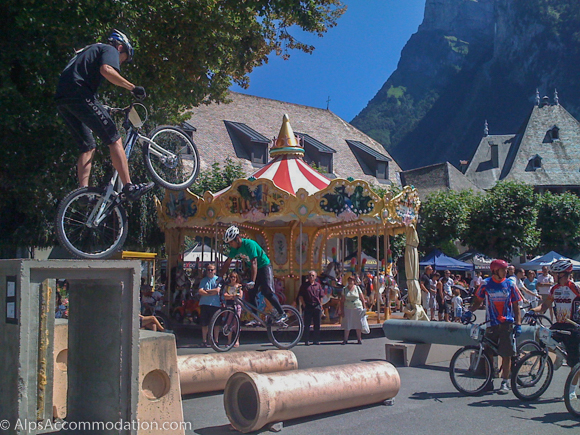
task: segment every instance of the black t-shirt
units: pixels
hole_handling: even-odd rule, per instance
[[[428,291],[429,291],[431,286],[431,282],[429,277],[428,275],[424,273],[421,277],[420,280]],[[423,290],[422,288],[421,290]]]
[[[116,48],[110,45],[98,43],[86,47],[74,56],[61,74],[59,80],[55,97],[57,100],[63,98],[76,98],[91,97],[95,95],[103,77],[100,72],[101,65],[109,65],[119,72],[120,72],[119,52]]]

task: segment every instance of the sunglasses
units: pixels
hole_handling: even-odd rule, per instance
[[[215,269],[207,269],[207,271],[211,271],[209,272],[215,271]]]

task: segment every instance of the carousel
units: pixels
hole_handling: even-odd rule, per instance
[[[303,276],[310,270],[327,272],[340,282],[341,269],[345,259],[345,238],[358,238],[357,258],[350,260],[358,272],[364,265],[361,243],[361,236],[375,236],[379,253],[379,237],[383,236],[385,254],[389,251],[389,236],[406,233],[408,246],[405,257],[412,261],[412,250],[416,258],[417,237],[415,229],[420,205],[418,194],[413,187],[405,186],[400,194],[395,196],[390,192],[380,198],[366,181],[351,179],[329,179],[304,162],[304,148],[293,132],[288,117],[284,115],[279,136],[271,141],[270,162],[247,178],[235,180],[231,186],[217,193],[206,192],[202,198],[188,191],[175,192],[167,190],[163,201],[156,203],[160,227],[165,233],[168,270],[179,265],[182,260],[184,236],[211,238],[213,257],[219,271],[221,255],[227,251],[222,241],[223,233],[232,224],[237,225],[245,238],[253,239],[262,246],[270,258],[277,283],[277,291],[282,292],[289,303],[295,299]],[[420,297],[418,278],[418,260],[416,271],[409,274],[411,263],[406,265],[411,311],[408,318],[422,318],[424,313],[419,305],[414,304]],[[384,261],[374,261],[377,276],[381,266],[388,268]]]

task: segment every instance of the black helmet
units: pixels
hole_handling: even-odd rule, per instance
[[[128,56],[127,62],[131,62],[133,58],[134,54],[134,50],[129,40],[126,35],[116,29],[114,29],[108,39],[109,43],[120,43],[124,47],[126,52]]]

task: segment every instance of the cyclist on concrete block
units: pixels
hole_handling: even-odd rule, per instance
[[[255,300],[258,292],[261,292],[277,312],[275,320],[280,321],[286,320],[286,316],[274,291],[274,281],[272,265],[266,253],[259,244],[254,241],[249,239],[241,238],[239,230],[236,226],[230,226],[224,234],[224,242],[230,246],[228,257],[223,266],[220,272],[220,276],[224,276],[229,268],[232,259],[237,257],[240,258],[250,265],[251,280],[247,284],[249,298],[251,303],[255,304]]]
[[[78,51],[61,73],[57,87],[55,98],[58,111],[68,126],[79,147],[81,153],[77,162],[77,171],[80,187],[88,187],[90,174],[96,145],[93,132],[109,147],[113,166],[118,172],[123,185],[123,194],[130,200],[135,200],[154,187],[154,182],[133,184],[130,177],[127,159],[119,133],[107,110],[102,106],[96,96],[97,90],[102,81],[103,77],[115,85],[130,90],[137,99],[145,99],[146,93],[143,87],[136,86],[120,75],[120,64],[132,61],[134,50],[128,38],[118,30],[113,30],[108,39],[108,44],[92,44]]]
[[[550,329],[570,331],[570,335],[554,332],[552,337],[563,344],[566,350],[567,356],[567,362],[571,369],[580,362],[580,328],[569,321],[580,324],[580,290],[570,278],[572,272],[573,266],[572,262],[567,259],[563,259],[553,262],[549,267],[549,271],[554,275],[556,282],[551,288],[547,299],[542,302],[542,305],[530,311],[545,313],[550,307],[554,306],[555,316],[556,321]],[[576,399],[577,395],[575,386],[578,384],[579,378],[573,381],[573,390],[570,391],[571,398]],[[555,368],[559,368],[563,361],[557,359],[555,363]]]
[[[474,295],[474,300],[468,310],[462,316],[463,321],[468,322],[471,318],[473,312],[482,306],[484,299],[486,304],[486,321],[490,324],[486,331],[486,336],[498,344],[498,354],[502,357],[501,374],[502,380],[498,393],[506,395],[509,391],[508,379],[510,374],[511,358],[516,355],[516,346],[515,339],[521,332],[521,316],[518,304],[520,296],[512,280],[506,279],[508,263],[500,259],[495,259],[490,266],[492,276],[486,279]],[[489,386],[493,390],[493,382]]]

